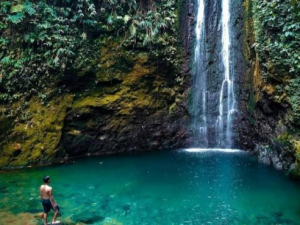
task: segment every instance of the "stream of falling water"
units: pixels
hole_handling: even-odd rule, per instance
[[[231,48],[230,13],[230,0],[222,0],[221,7],[221,40],[216,41],[221,44],[220,49],[214,49],[217,51],[221,50],[220,61],[217,66],[217,74],[220,78],[209,77],[215,72],[212,72],[213,68],[208,66],[208,62],[207,57],[212,57],[208,50],[213,44],[214,40],[206,38],[213,26],[214,25],[205,23],[213,21],[206,13],[206,7],[209,3],[204,0],[196,0],[196,6],[197,18],[195,32],[196,36],[195,43],[193,71],[193,84],[192,113],[192,126],[194,137],[194,147],[206,147],[232,148],[232,119],[235,108],[235,103],[232,60]],[[216,31],[214,35],[219,35]],[[216,87],[215,82],[218,82]],[[212,97],[217,95],[217,98]],[[218,57],[213,56],[217,59]]]
[[[222,82],[220,94],[219,105],[219,114],[216,125],[217,129],[217,136],[218,146],[223,147],[231,147],[232,143],[232,115],[235,110],[235,105],[234,86],[233,79],[231,75],[230,47],[231,46],[230,33],[230,0],[222,0],[222,61],[224,68],[224,78]]]
[[[195,76],[194,87],[193,110],[194,108],[193,124],[195,133],[194,138],[196,146],[200,143],[204,146],[208,146],[208,140],[207,123],[206,112],[207,90],[206,78],[205,69],[204,64],[205,66],[205,9],[204,0],[198,0],[197,4],[198,4],[196,30],[196,43],[194,55],[194,60]]]

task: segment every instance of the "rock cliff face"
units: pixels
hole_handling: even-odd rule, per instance
[[[130,55],[114,48],[114,44],[110,45],[101,50],[103,56],[100,60],[103,64],[107,63],[107,67],[95,74],[96,78],[92,82],[96,83],[92,89],[88,90],[84,90],[85,88],[78,87],[83,94],[74,99],[72,107],[67,113],[65,120],[61,144],[67,155],[74,156],[88,154],[106,154],[136,150],[168,149],[185,145],[185,140],[187,136],[188,118],[184,101],[187,97],[184,89],[175,83],[169,71],[165,71],[161,68],[155,66],[155,61],[151,62],[148,55],[144,52],[137,51]],[[119,66],[124,66],[124,61],[128,62],[127,73],[122,72],[124,68],[119,71],[115,69]],[[80,79],[84,80],[84,75]],[[119,60],[120,65],[117,65]]]
[[[298,117],[299,103],[298,93],[296,89],[299,74],[294,74],[293,63],[287,64],[281,56],[288,54],[292,51],[295,55],[291,56],[291,60],[297,60],[299,52],[299,47],[294,43],[298,36],[294,34],[299,30],[299,20],[297,20],[298,7],[297,3],[285,1],[280,1],[275,5],[257,0],[245,0],[244,5],[245,40],[244,38],[245,54],[247,63],[246,75],[240,78],[241,99],[240,104],[241,114],[239,130],[240,138],[240,143],[242,147],[254,151],[262,162],[273,165],[279,169],[286,169],[291,177],[299,177],[300,173],[299,148],[299,121]],[[292,28],[292,37],[288,37],[291,33],[286,32]]]
[[[178,15],[177,32],[183,34],[181,44],[167,47],[167,51],[175,52],[183,65],[183,71],[177,70],[167,59],[153,53],[151,48],[128,48],[121,45],[122,39],[105,36],[97,38],[77,51],[83,57],[74,61],[73,69],[58,83],[52,84],[61,86],[62,92],[53,94],[46,101],[34,95],[29,95],[11,104],[0,104],[1,113],[0,118],[1,127],[0,138],[0,168],[15,168],[33,165],[44,165],[55,162],[64,161],[71,157],[87,155],[114,154],[124,152],[179,148],[188,145],[189,114],[187,109],[189,85],[189,53],[191,37],[189,32],[192,18],[188,24],[185,19],[191,17],[191,10],[189,1],[180,1],[178,5],[182,16],[180,21]],[[86,57],[90,60],[82,61]]]
[[[37,97],[33,97],[28,101],[28,105],[24,106],[24,102],[18,102],[8,108],[7,106],[1,106],[2,116],[0,117],[1,125],[1,156],[0,163],[1,167],[6,166],[15,167],[33,164],[38,162],[42,164],[52,159],[57,155],[67,110],[72,106],[72,97],[69,95],[63,95],[52,99],[47,106],[42,105],[41,101]],[[19,112],[16,114],[13,112]]]
[[[185,146],[188,133],[188,115],[186,107],[187,90],[175,81],[172,72],[165,68],[157,67],[155,61],[151,61],[145,51],[135,51],[130,54],[117,48],[117,43],[112,43],[101,47],[101,55],[95,62],[104,66],[91,75],[91,71],[80,71],[76,81],[64,80],[65,84],[70,93],[56,95],[51,98],[47,105],[43,105],[40,99],[34,96],[27,100],[28,104],[24,106],[24,102],[20,101],[10,106],[2,105],[1,126],[1,154],[0,167],[6,168],[38,164],[46,164],[69,157],[91,154],[109,154],[135,150],[137,151],[176,148]],[[118,69],[119,65],[128,67]]]

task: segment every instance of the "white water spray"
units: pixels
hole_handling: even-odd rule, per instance
[[[192,153],[192,152],[195,153],[199,153],[212,152],[216,152],[233,153],[242,153],[244,152],[238,149],[230,149],[222,148],[224,149],[220,148],[190,148],[188,149],[184,149],[184,151]]]

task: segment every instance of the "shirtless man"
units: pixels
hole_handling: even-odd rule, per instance
[[[58,215],[59,209],[59,208],[54,199],[52,193],[52,187],[49,186],[50,182],[50,178],[49,176],[45,176],[43,179],[44,183],[40,188],[40,195],[43,208],[44,212],[43,217],[44,221],[44,225],[47,225],[47,220],[48,212],[52,209],[54,212],[54,216],[52,222],[52,224],[55,224],[57,215]]]

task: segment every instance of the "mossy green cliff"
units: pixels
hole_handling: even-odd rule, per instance
[[[275,1],[253,0],[246,0],[244,3],[245,17],[244,21],[245,25],[245,57],[248,63],[245,77],[241,85],[241,89],[244,90],[241,105],[243,116],[243,124],[241,129],[241,143],[249,149],[254,149],[262,161],[269,164],[273,164],[276,168],[287,170],[292,177],[300,177],[299,148],[300,131],[299,128],[300,124],[299,115],[300,96],[299,89],[300,50],[299,46],[300,16],[299,11],[300,5],[300,1]],[[244,127],[252,127],[252,132]]]
[[[72,97],[69,95],[62,95],[50,101],[47,106],[44,106],[39,98],[33,97],[26,103],[27,107],[15,109],[17,104],[24,105],[25,103],[21,101],[15,104],[15,106],[9,109],[12,113],[16,112],[16,114],[4,116],[3,114],[0,118],[1,122],[7,123],[6,133],[0,143],[1,155],[0,165],[1,167],[9,165],[11,167],[24,166],[43,162],[53,158],[59,154],[58,152],[61,135],[67,110],[72,106]],[[4,108],[2,108],[2,113],[4,113]]]
[[[84,155],[113,154],[122,152],[135,151],[165,149],[185,146],[188,134],[188,114],[186,108],[188,88],[188,77],[183,74],[180,68],[183,63],[182,56],[182,46],[178,38],[179,26],[174,27],[157,35],[157,41],[142,45],[136,40],[137,47],[126,43],[126,33],[117,35],[111,29],[107,30],[99,36],[97,32],[93,33],[96,37],[91,38],[78,45],[71,64],[68,64],[64,74],[54,79],[43,78],[43,89],[37,88],[23,94],[16,92],[6,92],[6,82],[2,83],[1,96],[7,96],[0,104],[0,121],[1,125],[0,140],[0,168],[4,169],[35,165],[46,165],[51,163],[67,161],[69,157],[75,157]],[[174,20],[174,24],[178,24],[178,17],[170,18]],[[7,68],[1,67],[4,71],[8,72]],[[173,7],[174,15],[177,9]]]
[[[68,156],[81,155],[89,153],[96,154],[108,154],[116,152],[123,152],[133,150],[145,150],[165,148],[169,148],[181,145],[180,141],[183,141],[187,134],[182,124],[188,125],[188,115],[184,113],[185,107],[186,91],[176,79],[176,74],[157,66],[157,60],[162,60],[157,58],[151,58],[147,53],[138,50],[134,51],[125,51],[118,47],[118,43],[105,41],[100,57],[101,67],[95,70],[94,79],[87,89],[76,92],[72,109],[68,111],[65,123],[63,139],[62,140],[63,146]],[[91,76],[90,72],[80,71],[80,79],[83,80],[85,76]],[[89,66],[92,68],[98,65],[98,61],[96,60]],[[183,114],[181,119],[175,117]],[[83,81],[81,85],[85,86]]]

